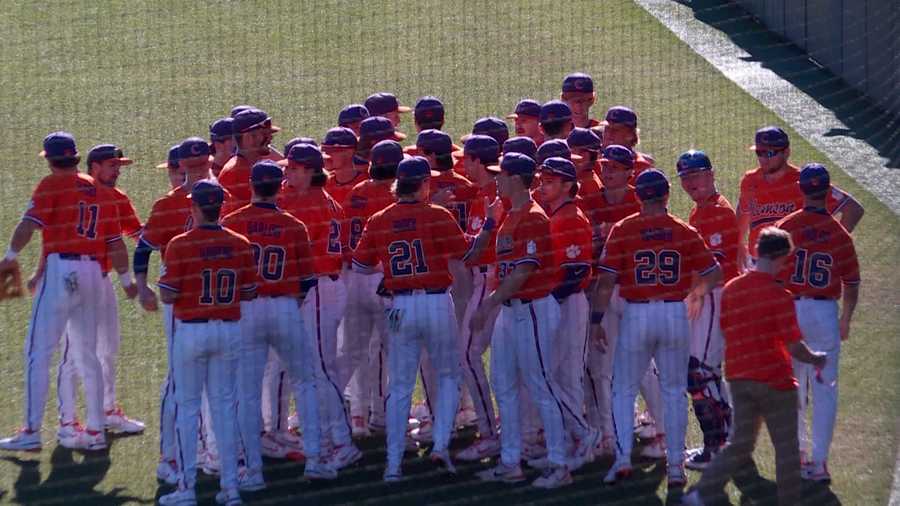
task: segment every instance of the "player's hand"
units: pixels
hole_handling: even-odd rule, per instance
[[[129,299],[134,299],[138,294],[138,289],[136,284],[133,283],[127,287],[123,287],[123,290],[128,300]]]
[[[841,341],[847,341],[850,336],[850,319],[841,318],[839,321],[839,327],[840,331]]]
[[[158,303],[156,294],[153,290],[146,286],[143,286],[138,289],[139,302],[143,309],[150,312],[158,310]]]
[[[739,245],[737,253],[737,265],[739,273],[743,273],[748,270],[749,256],[748,250],[746,245]]]
[[[36,271],[27,281],[26,286],[31,295],[34,296],[36,291],[37,284],[39,283],[41,275]]]
[[[592,342],[599,352],[605,354],[607,350],[608,346],[608,342],[606,337],[605,332],[601,324],[590,324],[590,337]]]
[[[824,369],[827,361],[827,354],[824,352],[810,352],[813,356],[813,360],[812,364],[815,368],[819,370]]]
[[[496,196],[491,203],[487,197],[485,197],[484,202],[485,208],[487,211],[486,215],[491,218],[499,225],[503,215],[504,207],[502,200],[499,196]]]
[[[453,203],[453,187],[448,187],[439,190],[436,192],[432,193],[430,201],[434,204],[445,207]]]
[[[689,320],[696,320],[701,314],[703,306],[703,297],[698,295],[696,292],[692,291],[685,300],[687,315]]]

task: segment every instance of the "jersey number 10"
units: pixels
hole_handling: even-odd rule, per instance
[[[202,283],[202,289],[199,301],[200,305],[226,305],[231,304],[235,301],[235,296],[237,275],[235,271],[230,269],[222,269],[216,270],[214,274],[212,269],[205,269],[201,271]]]

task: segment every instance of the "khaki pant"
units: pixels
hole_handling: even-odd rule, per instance
[[[761,382],[737,380],[729,383],[733,400],[734,426],[728,445],[713,460],[704,472],[696,487],[706,502],[722,495],[724,487],[735,473],[752,466],[752,456],[762,421],[764,421],[775,449],[778,504],[783,505],[794,505],[800,503],[801,491],[800,459],[797,432],[797,418],[796,414],[798,399],[796,389],[784,391],[776,390]]]

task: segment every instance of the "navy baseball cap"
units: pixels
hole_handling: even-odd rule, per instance
[[[514,119],[520,116],[525,116],[537,118],[540,116],[541,104],[535,100],[531,99],[522,99],[517,104],[513,113],[507,115],[507,119]]]
[[[572,161],[581,161],[582,157],[579,155],[573,155],[566,141],[559,139],[553,139],[544,142],[537,150],[537,161],[541,163],[545,160],[552,157],[559,157],[571,160]]]
[[[531,137],[521,136],[517,136],[509,139],[502,144],[502,153],[505,155],[509,153],[521,153],[533,159],[537,159],[537,145]]]
[[[757,149],[757,147],[762,146],[777,148],[786,148],[790,146],[788,134],[782,129],[776,126],[767,126],[757,130],[755,137],[755,144],[749,148],[753,150]]]
[[[233,129],[235,134],[242,134],[258,128],[262,128],[267,129],[273,132],[277,132],[282,129],[272,124],[272,120],[266,112],[255,108],[250,108],[242,111],[235,115],[233,121]]]
[[[286,155],[286,159],[277,163],[286,165],[290,162],[294,162],[316,170],[320,170],[324,168],[324,160],[329,156],[323,153],[318,146],[312,144],[302,143],[298,143],[291,147],[290,151]]]
[[[295,137],[287,142],[284,147],[283,153],[285,154],[289,153],[291,149],[294,145],[302,143],[307,144],[311,144],[318,147],[318,143],[313,138],[307,137]]]
[[[344,148],[355,149],[357,146],[358,140],[352,129],[344,127],[335,127],[328,130],[322,142],[322,149],[339,149]]]
[[[577,179],[577,175],[575,166],[570,160],[559,157],[552,157],[543,161],[541,165],[541,170],[542,174],[547,173],[561,178],[565,181],[574,181]]]
[[[414,156],[403,159],[398,165],[397,170],[397,179],[407,181],[424,179],[440,175],[438,171],[432,171],[429,163],[426,158],[419,156]]]
[[[173,169],[178,168],[179,164],[179,157],[178,155],[180,144],[177,144],[170,147],[167,157],[167,162],[159,164],[155,167],[162,169],[163,168]]]
[[[212,179],[204,179],[197,181],[193,186],[189,196],[199,207],[220,206],[224,201],[225,196],[224,189],[218,182]]]
[[[473,125],[471,133],[462,137],[460,141],[465,142],[471,135],[486,135],[495,139],[499,145],[503,143],[509,138],[509,128],[506,122],[499,118],[491,116],[492,117],[483,117],[477,120]]]
[[[560,100],[551,100],[541,106],[539,117],[539,123],[550,123],[567,121],[571,119],[572,115],[570,107],[564,102]]]
[[[251,105],[235,105],[230,111],[229,115],[233,118],[237,116],[240,113],[246,110],[253,109],[257,108]]]
[[[284,176],[282,166],[276,162],[271,160],[262,160],[255,163],[251,170],[250,180],[255,183],[276,182],[282,181]]]
[[[699,150],[689,150],[680,155],[676,163],[676,169],[678,177],[683,177],[692,173],[706,171],[711,171],[713,168],[710,160],[704,152]]]
[[[471,155],[493,164],[498,161],[500,153],[500,144],[493,138],[486,135],[471,135],[465,142],[463,150],[465,155]]]
[[[420,132],[417,137],[416,141],[416,145],[419,150],[424,151],[432,152],[439,155],[452,153],[453,149],[453,145],[451,137],[444,132],[434,129],[428,129]]]
[[[630,169],[634,167],[635,157],[634,152],[626,146],[618,145],[611,145],[602,150],[601,157],[601,162],[615,162],[627,167]]]
[[[210,147],[206,140],[199,137],[190,137],[181,142],[178,149],[178,156],[179,160],[185,160],[190,158],[201,157],[207,158],[210,154]]]
[[[828,171],[824,165],[817,163],[808,163],[801,169],[798,182],[803,193],[808,196],[815,196],[823,193],[830,189],[830,176]]]
[[[665,175],[657,169],[651,168],[640,173],[635,182],[636,192],[637,196],[643,201],[660,198],[669,194],[669,183]]]
[[[73,134],[62,131],[58,131],[48,134],[43,141],[43,149],[38,155],[51,160],[56,159],[75,157],[79,156]]]
[[[370,154],[371,164],[373,167],[388,166],[397,166],[404,158],[404,154],[401,146],[398,142],[391,140],[382,140],[373,146]]]
[[[605,118],[606,123],[609,125],[615,124],[622,125],[632,128],[636,128],[638,120],[635,112],[629,108],[624,106],[614,106],[607,110]]]
[[[371,116],[379,116],[396,111],[402,113],[411,111],[409,107],[400,105],[395,95],[385,92],[381,92],[370,95],[365,102],[365,106]]]
[[[601,138],[594,130],[586,128],[575,127],[569,134],[566,140],[567,143],[570,148],[577,148],[584,149],[588,151],[599,151],[601,146]]]
[[[210,139],[211,142],[222,142],[232,138],[234,131],[233,124],[234,120],[230,117],[226,117],[215,120],[209,127]]]
[[[416,103],[414,109],[414,119],[416,123],[424,123],[431,124],[444,122],[445,110],[443,103],[438,98],[431,96],[426,96],[419,99]]]
[[[537,163],[530,157],[520,153],[507,153],[502,156],[499,166],[488,166],[487,169],[492,172],[505,172],[511,175],[533,175],[536,169]]]
[[[594,87],[592,77],[588,74],[577,72],[565,76],[562,85],[562,92],[565,93],[575,92],[586,93],[591,93],[594,91]]]
[[[401,141],[405,139],[406,135],[396,131],[390,120],[382,116],[370,116],[362,121],[360,125],[360,141],[366,140],[372,142],[387,139],[392,139],[397,141]]]
[[[370,116],[370,113],[364,105],[358,104],[350,104],[340,111],[338,118],[338,126],[346,126],[353,123],[362,121]]]
[[[100,162],[113,159],[117,160],[120,165],[129,165],[133,163],[132,160],[124,156],[122,149],[112,144],[100,144],[91,148],[88,154],[87,161],[88,165],[93,162]]]

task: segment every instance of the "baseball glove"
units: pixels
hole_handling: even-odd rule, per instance
[[[21,297],[23,294],[23,288],[20,268],[18,263],[12,263],[0,269],[0,301],[13,298]]]

